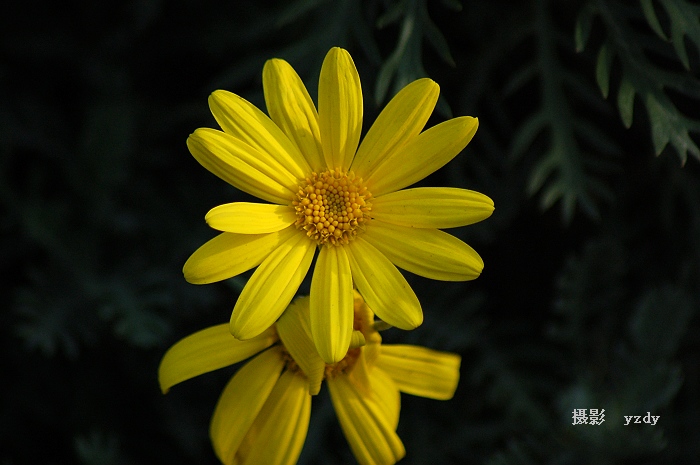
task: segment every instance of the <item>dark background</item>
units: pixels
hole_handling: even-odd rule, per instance
[[[184,143],[196,127],[216,127],[205,100],[214,89],[227,88],[263,108],[261,73],[266,58],[285,58],[297,69],[315,98],[319,67],[330,46],[347,47],[358,66],[365,95],[365,130],[396,90],[417,77],[429,76],[441,84],[441,101],[429,125],[460,115],[479,116],[481,125],[472,143],[451,163],[419,184],[471,188],[494,198],[496,213],[483,223],[450,231],[473,246],[486,261],[483,275],[471,283],[441,283],[406,274],[424,307],[425,323],[413,332],[385,331],[384,342],[414,343],[462,354],[461,383],[454,398],[446,403],[403,395],[399,431],[408,451],[403,463],[516,464],[628,464],[695,463],[700,455],[700,349],[697,311],[700,304],[700,173],[698,162],[700,5],[686,0],[494,1],[361,0],[278,2],[189,0],[92,2],[23,0],[4,7],[0,19],[0,251],[2,310],[0,314],[0,464],[216,464],[206,431],[219,392],[235,369],[225,369],[182,384],[163,397],[155,373],[164,351],[183,336],[226,320],[248,273],[223,283],[195,287],[185,282],[180,269],[190,254],[213,235],[202,219],[211,207],[245,197],[197,165]],[[324,390],[314,401],[311,425],[300,463],[354,463]],[[572,425],[573,409],[606,409],[601,426]],[[657,424],[624,424],[624,415],[646,415],[661,415]]]

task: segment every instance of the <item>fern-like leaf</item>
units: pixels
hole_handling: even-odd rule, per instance
[[[649,54],[673,59],[673,53],[668,46],[653,36],[632,26],[633,22],[638,22],[642,16],[639,11],[614,1],[596,0],[595,5],[595,14],[599,15],[607,31],[607,36],[600,48],[596,71],[597,80],[604,97],[609,97],[612,73],[616,57],[621,65],[622,73],[617,94],[617,103],[621,118],[626,128],[632,125],[635,96],[645,106],[650,123],[651,137],[655,152],[658,156],[669,144],[675,149],[682,163],[686,161],[689,153],[700,160],[700,150],[690,134],[700,132],[700,120],[684,115],[668,94],[669,89],[696,99],[700,98],[700,81],[688,73],[670,71],[657,65],[648,58]],[[700,44],[700,32],[699,7],[680,0],[665,0],[660,2],[666,11],[670,21],[670,39],[678,59],[687,69],[690,65],[684,39],[688,39],[696,45]],[[653,5],[650,1],[642,1],[642,10],[649,25],[663,41],[667,38]],[[591,20],[587,16],[582,19],[585,24]]]
[[[700,5],[691,4],[683,0],[660,0],[658,3],[665,11],[669,19],[670,25],[670,38],[664,31],[661,22],[654,7],[654,0],[641,0],[642,9],[646,19],[650,26],[662,39],[671,41],[679,59],[680,59],[686,69],[690,69],[690,63],[685,44],[685,39],[690,40],[700,51]]]
[[[378,104],[385,100],[389,92],[389,88],[393,83],[392,94],[396,93],[407,84],[419,78],[427,76],[422,59],[422,44],[425,39],[446,63],[455,66],[455,62],[449,49],[447,41],[442,33],[429,16],[427,8],[427,0],[401,0],[390,5],[384,15],[380,17],[376,27],[381,28],[396,22],[400,22],[400,31],[396,46],[390,55],[381,67],[376,81],[375,100]],[[441,99],[438,106],[441,113],[450,114],[449,109]],[[444,3],[447,8],[462,8],[457,2]]]
[[[605,184],[596,178],[599,173],[606,171],[608,167],[580,145],[582,141],[599,153],[612,154],[619,150],[596,126],[589,123],[574,111],[572,99],[578,95],[577,102],[588,104],[590,92],[588,84],[560,63],[557,49],[562,45],[570,50],[573,46],[561,38],[547,14],[547,1],[538,0],[535,19],[537,61],[532,65],[528,65],[511,79],[508,88],[513,89],[518,88],[534,79],[538,80],[541,89],[542,107],[528,117],[515,134],[511,148],[512,157],[520,157],[532,146],[539,135],[546,133],[549,137],[548,146],[540,156],[530,174],[527,188],[530,195],[540,192],[540,205],[545,211],[560,201],[564,222],[570,222],[578,205],[589,217],[596,218],[600,216],[598,199],[608,199],[612,196]],[[579,28],[578,41],[585,42],[589,26],[585,25]]]

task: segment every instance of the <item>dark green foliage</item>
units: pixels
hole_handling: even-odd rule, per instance
[[[87,435],[81,435],[76,437],[75,442],[75,449],[81,463],[88,465],[104,465],[124,463],[124,459],[120,457],[118,439],[113,435],[107,435],[94,431]]]
[[[567,69],[561,61],[559,55],[560,48],[569,53],[572,49],[571,38],[563,34],[557,23],[551,20],[546,2],[538,0],[531,25],[534,43],[535,61],[527,63],[512,76],[506,88],[516,90],[536,80],[541,94],[541,108],[527,117],[516,133],[512,143],[511,155],[520,159],[526,152],[543,150],[530,173],[527,190],[531,194],[540,193],[540,204],[545,211],[560,200],[563,219],[570,223],[578,204],[588,216],[598,219],[600,215],[597,203],[601,198],[609,201],[612,193],[600,177],[610,168],[610,156],[618,153],[619,149],[606,133],[605,129],[590,120],[601,116],[589,84],[579,69]],[[533,146],[536,139],[544,130],[549,134],[546,147]]]
[[[393,51],[384,61],[378,73],[375,91],[375,100],[378,105],[386,100],[389,87],[393,80],[392,95],[411,82],[417,79],[428,76],[423,65],[422,45],[425,39],[446,63],[456,66],[445,37],[430,18],[427,7],[427,0],[402,0],[395,2],[391,2],[384,14],[378,18],[376,26],[381,30],[391,24],[400,23],[400,30],[397,42]],[[446,2],[445,5],[456,11],[462,10],[460,3]],[[438,107],[449,115],[449,110],[443,99]]]
[[[403,395],[399,433],[409,451],[404,463],[513,464],[625,464],[694,463],[700,455],[700,342],[697,336],[700,280],[700,113],[700,6],[689,0],[601,0],[510,2],[399,0],[298,0],[286,2],[194,2],[190,1],[46,2],[31,0],[8,6],[0,17],[0,216],[4,310],[1,314],[0,464],[217,464],[208,439],[208,423],[219,393],[236,368],[209,374],[160,394],[156,376],[159,359],[173,342],[202,328],[226,321],[249,273],[219,284],[196,286],[185,283],[180,269],[191,252],[215,234],[202,221],[209,208],[226,202],[252,200],[202,169],[186,150],[185,139],[196,127],[214,127],[205,97],[216,88],[226,88],[263,107],[261,69],[269,57],[287,58],[315,96],[321,60],[332,45],[350,49],[364,84],[365,130],[392,95],[411,80],[428,75],[441,85],[441,100],[430,126],[453,114],[479,116],[480,128],[463,154],[420,184],[470,188],[493,197],[496,213],[483,223],[450,231],[473,246],[486,261],[483,276],[470,283],[441,283],[406,274],[423,305],[426,322],[414,332],[384,331],[384,342],[418,344],[462,354],[461,382],[454,399],[445,403]],[[314,401],[311,425],[300,463],[354,463],[325,389]],[[606,409],[603,425],[571,425],[574,409]],[[624,415],[660,415],[657,425],[625,424]]]
[[[689,153],[700,160],[700,150],[691,135],[700,131],[700,115],[692,108],[688,116],[679,107],[678,100],[688,99],[697,101],[700,97],[700,83],[697,78],[697,47],[700,43],[700,6],[681,0],[668,0],[656,2],[652,0],[641,0],[641,10],[616,1],[599,1],[584,9],[579,20],[583,24],[578,27],[581,33],[577,35],[577,48],[582,49],[585,45],[593,15],[599,16],[606,30],[606,37],[599,49],[596,76],[600,89],[605,97],[609,97],[613,67],[617,58],[621,66],[621,73],[617,95],[617,104],[623,124],[628,128],[632,125],[636,95],[647,110],[654,150],[658,155],[670,143],[684,164]],[[669,37],[665,34],[656,6],[661,6],[668,19]],[[647,29],[638,30],[635,23],[639,22],[641,13],[658,37],[651,35]],[[694,47],[692,67],[685,44],[686,37]],[[674,67],[676,61],[682,62],[683,68]],[[678,97],[673,100],[670,90]]]

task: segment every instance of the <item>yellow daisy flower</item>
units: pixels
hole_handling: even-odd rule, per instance
[[[201,374],[236,363],[257,354],[236,373],[222,392],[211,421],[210,434],[215,452],[223,464],[295,464],[301,452],[309,424],[311,395],[319,392],[322,381],[326,380],[339,422],[355,456],[360,464],[393,464],[405,455],[405,449],[396,432],[400,408],[400,392],[442,400],[451,399],[459,379],[460,357],[455,354],[440,352],[413,345],[381,345],[381,338],[374,326],[374,315],[358,293],[354,293],[353,310],[354,344],[363,345],[351,348],[340,362],[326,365],[317,352],[311,338],[310,297],[296,298],[274,326],[252,339],[241,341],[231,336],[227,324],[211,327],[184,338],[167,351],[159,368],[159,383],[164,394],[177,383]]]
[[[344,49],[332,48],[326,56],[320,73],[318,112],[299,76],[287,62],[279,59],[268,60],[263,71],[263,85],[269,117],[242,97],[218,89],[209,98],[210,109],[223,131],[200,127],[186,141],[192,154],[206,169],[238,188],[271,204],[238,202],[217,206],[205,216],[210,227],[224,232],[203,245],[187,260],[183,271],[188,282],[202,284],[227,279],[257,266],[233,309],[229,330],[240,340],[254,338],[271,326],[289,304],[311,265],[316,249],[320,249],[310,285],[311,329],[317,350],[328,364],[344,359],[351,341],[353,288],[357,289],[384,322],[402,329],[413,329],[422,323],[422,310],[415,293],[395,266],[431,279],[456,281],[476,279],[484,263],[471,247],[439,229],[473,224],[491,215],[494,203],[487,196],[470,190],[451,188],[417,188],[400,190],[420,180],[446,164],[464,148],[477,130],[478,119],[460,116],[422,131],[437,101],[440,87],[430,79],[420,79],[406,86],[388,103],[359,145],[362,124],[363,104],[359,76],[350,55]]]

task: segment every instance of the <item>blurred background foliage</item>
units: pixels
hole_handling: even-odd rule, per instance
[[[425,323],[413,332],[386,331],[384,341],[414,343],[463,354],[462,377],[455,399],[445,403],[404,396],[399,432],[409,451],[404,463],[515,464],[626,464],[695,463],[700,454],[700,352],[698,310],[700,303],[700,105],[700,5],[690,0],[535,0],[522,2],[457,0],[296,0],[283,2],[162,0],[100,2],[24,0],[5,7],[0,19],[0,242],[4,309],[1,313],[0,464],[199,464],[216,462],[207,438],[208,420],[231,369],[190,380],[162,397],[155,374],[163,351],[184,335],[226,320],[247,275],[201,288],[184,282],[180,269],[190,253],[213,235],[202,219],[212,206],[247,198],[200,167],[188,153],[184,141],[196,127],[216,127],[205,100],[217,88],[228,89],[263,107],[261,72],[265,59],[281,56],[295,67],[315,96],[321,60],[332,45],[348,48],[357,63],[365,91],[365,129],[396,90],[418,77],[429,76],[441,84],[441,98],[432,125],[452,115],[478,115],[481,127],[471,145],[450,164],[420,184],[473,188],[494,198],[496,213],[484,223],[452,231],[478,249],[486,264],[483,276],[471,283],[438,283],[406,274],[424,306]],[[300,463],[354,463],[324,390],[314,401],[312,424]],[[606,409],[601,426],[572,425],[573,409]],[[657,425],[624,424],[623,415],[646,415],[661,415]]]

